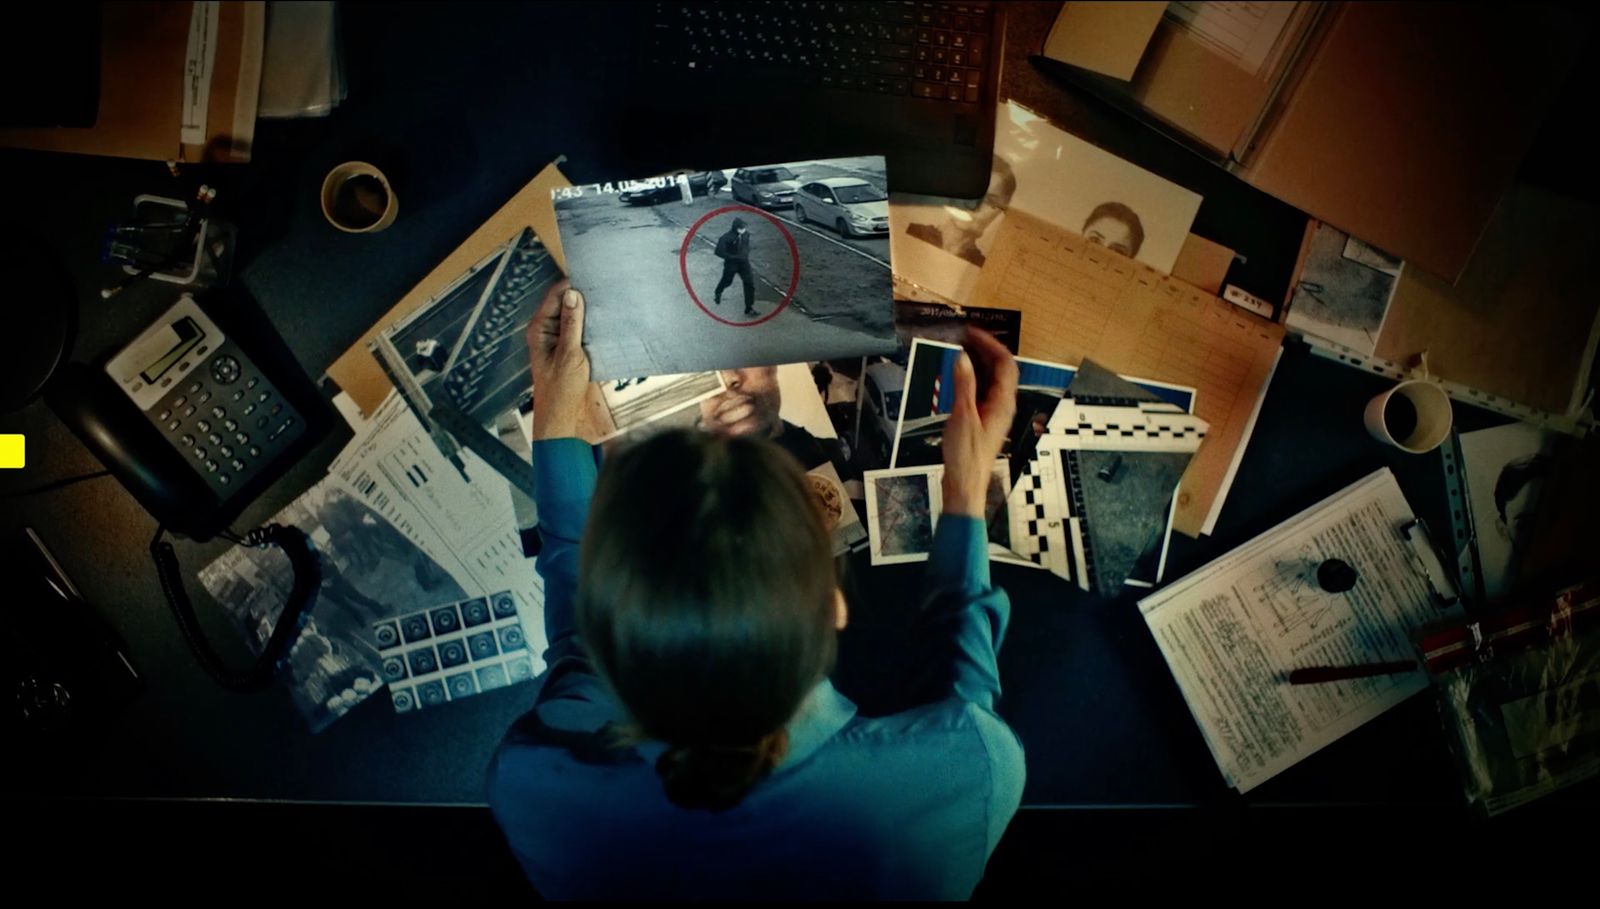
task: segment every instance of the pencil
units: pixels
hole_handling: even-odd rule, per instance
[[[1410,660],[1336,667],[1310,667],[1291,670],[1289,677],[1290,684],[1313,684],[1409,672],[1418,668],[1415,662]]]

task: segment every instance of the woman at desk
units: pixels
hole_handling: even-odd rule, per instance
[[[944,510],[933,542],[923,619],[941,645],[936,689],[925,704],[889,717],[865,718],[827,681],[847,609],[836,583],[829,539],[793,458],[768,442],[688,432],[664,433],[611,457],[599,473],[594,449],[574,436],[591,372],[581,341],[584,300],[564,282],[553,289],[529,329],[535,398],[533,458],[544,547],[537,564],[544,581],[548,671],[538,683],[533,708],[511,728],[489,768],[489,802],[510,846],[534,886],[550,898],[967,898],[1019,803],[1025,777],[1021,743],[994,711],[1000,692],[995,657],[1010,613],[1007,597],[990,585],[983,511],[991,470],[1013,416],[1018,368],[994,338],[975,331],[956,369],[957,398],[944,439]]]

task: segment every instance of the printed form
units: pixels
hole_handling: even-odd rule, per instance
[[[1391,472],[1385,468],[1140,602],[1140,608],[1227,782],[1242,794],[1427,687],[1426,673],[1414,672],[1308,685],[1289,685],[1290,670],[1318,666],[1345,666],[1416,659],[1415,636],[1421,628],[1461,617],[1460,605],[1440,609],[1401,529],[1415,518]],[[1354,588],[1340,595],[1323,591],[1316,582],[1317,565],[1329,557],[1347,561],[1359,575]]]

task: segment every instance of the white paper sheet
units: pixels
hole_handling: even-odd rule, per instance
[[[542,655],[546,645],[543,627],[543,589],[532,560],[523,556],[508,482],[469,450],[461,450],[466,476],[443,456],[399,394],[393,392],[330,467],[329,474],[365,502],[438,563],[471,596],[485,596],[507,589],[514,593],[528,646],[534,656],[535,674],[543,670]]]
[[[1289,670],[1315,666],[1345,666],[1416,658],[1414,638],[1420,627],[1459,618],[1461,608],[1437,609],[1425,575],[1414,566],[1412,551],[1399,532],[1414,516],[1391,472],[1385,468],[1140,602],[1140,607],[1227,782],[1244,793],[1428,686],[1423,671],[1295,687],[1286,681]],[[1357,570],[1357,586],[1343,594],[1329,594],[1315,584],[1316,567],[1327,558],[1340,558]]]

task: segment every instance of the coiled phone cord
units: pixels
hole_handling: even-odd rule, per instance
[[[174,547],[164,539],[165,529],[159,525],[150,547],[162,590],[188,646],[204,670],[223,688],[234,691],[255,691],[269,686],[279,666],[300,629],[301,617],[309,607],[320,584],[320,563],[304,533],[295,527],[270,524],[249,532],[240,543],[256,547],[275,545],[285,553],[294,569],[290,595],[265,646],[249,669],[237,670],[227,666],[211,647],[200,626],[184,586]]]

